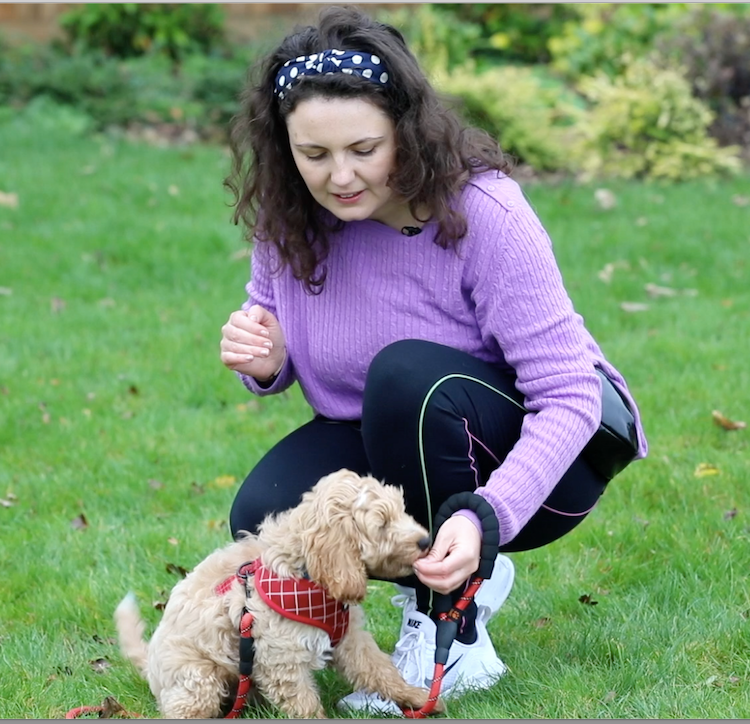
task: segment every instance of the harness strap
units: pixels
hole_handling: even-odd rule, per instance
[[[254,618],[249,611],[244,610],[240,623],[240,661],[239,668],[240,674],[238,690],[232,709],[225,717],[231,719],[240,717],[245,707],[248,695],[252,686],[252,670],[254,655],[254,643],[252,637],[252,626]]]

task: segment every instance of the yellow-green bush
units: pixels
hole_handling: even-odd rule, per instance
[[[639,60],[630,64],[622,74],[613,79],[602,73],[582,78],[577,87],[591,106],[578,125],[583,140],[576,147],[576,156],[585,177],[610,176],[673,180],[681,180],[719,173],[735,172],[741,168],[737,147],[720,148],[715,140],[709,136],[707,130],[713,119],[713,113],[704,103],[692,95],[689,83],[679,71],[660,68],[648,61]]]
[[[485,130],[498,139],[504,150],[538,170],[547,171],[572,170],[568,150],[577,132],[576,125],[581,110],[574,105],[574,98],[560,85],[540,75],[540,71],[527,66],[504,66],[477,73],[472,65],[468,64],[447,73],[437,73],[435,79],[436,85],[442,93],[459,101],[458,108],[467,119]]]

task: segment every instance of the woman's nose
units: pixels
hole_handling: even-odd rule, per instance
[[[345,187],[354,179],[354,173],[352,167],[345,162],[339,162],[334,165],[331,174],[331,179],[334,184],[339,187]]]

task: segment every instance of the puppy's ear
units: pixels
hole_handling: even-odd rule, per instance
[[[307,507],[305,524],[301,525],[306,566],[311,579],[328,590],[329,594],[338,601],[355,603],[364,599],[367,589],[367,574],[359,549],[359,536],[353,518],[353,507],[360,493],[360,479],[358,475],[343,469],[320,480],[302,504]]]
[[[326,589],[332,598],[345,603],[359,603],[366,597],[368,577],[364,565],[361,560],[358,547],[352,537],[332,536],[318,536],[311,541],[306,561],[310,578]]]

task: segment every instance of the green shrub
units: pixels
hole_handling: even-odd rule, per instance
[[[7,49],[0,57],[0,101],[16,106],[22,106],[37,96],[45,96],[61,104],[77,107],[80,111],[94,118],[100,126],[124,122],[131,117],[137,105],[137,97],[120,65],[114,60],[98,54],[68,56],[50,47]]]
[[[562,32],[564,23],[578,16],[568,3],[547,4],[541,3],[524,4],[506,3],[443,3],[434,5],[438,12],[452,12],[458,20],[476,25],[480,31],[480,38],[473,48],[474,57],[480,56],[528,64],[543,64],[550,62],[549,40]]]
[[[468,60],[472,50],[480,38],[481,30],[476,24],[461,21],[452,13],[441,12],[438,7],[426,3],[378,13],[378,19],[391,24],[400,30],[406,39],[410,48],[426,72],[431,73],[460,66]]]
[[[221,139],[226,132],[226,124],[239,107],[237,96],[245,80],[248,62],[244,55],[188,56],[178,67],[165,55],[152,54],[121,60],[94,51],[71,55],[49,46],[20,47],[0,53],[0,104],[17,109],[22,108],[35,98],[42,97],[78,110],[91,119],[93,129],[101,130],[109,126],[127,126],[134,123],[164,123],[188,125],[202,135]]]
[[[575,80],[581,76],[602,72],[612,77],[620,75],[631,61],[645,57],[649,54],[657,37],[668,29],[677,18],[689,12],[690,5],[685,3],[574,3],[567,6],[575,16],[562,24],[559,33],[548,40],[552,68],[570,80]]]
[[[485,130],[498,140],[505,151],[538,170],[557,171],[571,168],[568,149],[576,132],[575,124],[582,110],[576,106],[574,97],[561,85],[540,70],[525,66],[500,66],[478,74],[470,64],[438,76],[437,85],[441,92],[460,101],[459,109],[467,119]]]
[[[85,50],[98,50],[115,57],[126,58],[151,53],[164,53],[174,61],[180,61],[187,55],[197,52],[208,52],[224,45],[224,13],[218,4],[167,3],[163,4],[119,3],[93,3],[80,5],[64,13],[60,19],[60,24],[74,47]]]
[[[718,11],[713,5],[700,5],[677,23],[672,32],[657,41],[656,49],[666,63],[683,66],[694,94],[708,104],[716,115],[709,132],[722,144],[741,144],[750,154],[750,5],[745,4]]]
[[[584,175],[660,179],[675,181],[737,171],[741,168],[736,147],[719,148],[716,141],[706,131],[713,119],[713,113],[703,102],[693,96],[689,84],[682,74],[676,71],[660,68],[650,61],[636,61],[626,68],[623,74],[613,80],[603,73],[583,78],[578,87],[592,106],[580,124],[584,139],[576,149]]]

